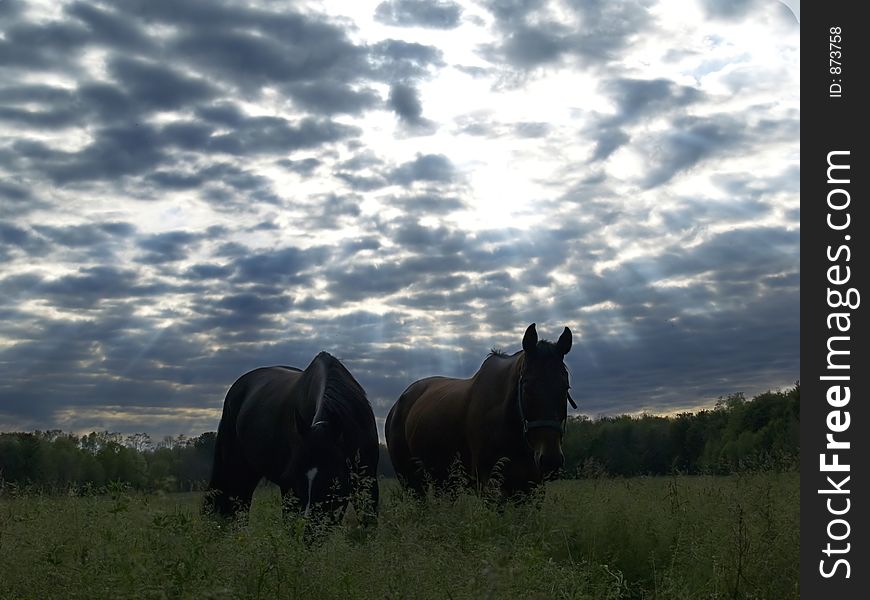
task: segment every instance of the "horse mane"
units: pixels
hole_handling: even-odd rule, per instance
[[[502,349],[497,347],[492,347],[487,357],[492,356],[503,358],[510,356]]]
[[[315,357],[315,361],[321,362],[325,373],[324,392],[317,405],[314,421],[324,420],[334,422],[345,430],[350,427],[359,428],[370,422],[374,422],[374,413],[363,388],[338,359],[323,350]]]

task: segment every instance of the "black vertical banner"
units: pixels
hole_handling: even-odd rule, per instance
[[[863,2],[836,1],[804,3],[801,19],[801,184],[801,597],[843,600],[865,598],[870,594],[870,534],[867,517],[870,507],[870,470],[866,467],[870,450],[870,418],[868,386],[870,379],[867,314],[870,297],[866,284],[868,262],[866,237],[870,236],[867,185],[870,174],[866,143],[868,102],[866,75],[868,61],[868,26],[858,13]]]

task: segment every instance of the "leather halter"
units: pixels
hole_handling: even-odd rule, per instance
[[[546,419],[529,421],[525,417],[523,405],[523,393],[524,373],[519,377],[517,392],[519,414],[523,427],[523,433],[524,437],[530,429],[539,428],[547,428],[557,430],[564,434],[566,425],[567,419],[561,420]]]

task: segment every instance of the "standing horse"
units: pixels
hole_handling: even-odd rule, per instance
[[[502,463],[501,491],[505,497],[526,493],[546,479],[556,476],[564,461],[561,441],[567,417],[567,402],[577,408],[569,394],[568,372],[562,359],[572,346],[571,331],[566,327],[557,342],[539,341],[534,322],[526,330],[522,344],[523,350],[510,356],[493,350],[476,374],[469,379],[430,377],[411,384],[398,399],[387,417],[385,431],[389,453],[396,471],[405,485],[419,494],[423,494],[427,479],[444,485],[457,456],[473,484],[480,489],[488,482],[497,464]]]
[[[286,515],[292,494],[305,515],[335,522],[341,518],[352,494],[358,514],[366,521],[375,517],[378,504],[377,466],[379,455],[378,437],[374,415],[363,389],[341,362],[326,352],[320,352],[305,370],[281,366],[259,368],[242,375],[231,387],[227,394],[217,435],[213,471],[203,509],[230,517],[240,510],[248,511],[254,490],[263,476],[280,486]]]

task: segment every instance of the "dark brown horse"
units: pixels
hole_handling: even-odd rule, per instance
[[[304,371],[291,367],[276,366],[256,369],[240,377],[227,393],[217,435],[213,471],[204,506],[204,510],[228,516],[249,508],[254,490],[261,479],[265,477],[280,486],[286,513],[294,496],[303,515],[334,521],[341,517],[351,496],[360,501],[355,508],[364,520],[374,518],[378,504],[377,466],[379,454],[378,438],[374,414],[363,389],[342,364],[327,352],[320,352]],[[363,489],[352,490],[354,483]]]
[[[557,342],[539,341],[534,322],[526,330],[522,344],[523,350],[510,356],[497,352],[491,353],[474,376],[468,379],[430,377],[411,384],[402,394],[387,416],[385,432],[389,453],[396,471],[403,483],[417,493],[423,493],[427,479],[441,485],[446,481],[458,456],[472,482],[479,489],[488,482],[497,463],[501,462],[502,491],[506,497],[524,493],[557,474],[564,461],[561,445],[569,401],[576,408],[569,394],[568,372],[562,359],[572,346],[571,331],[566,327]]]

